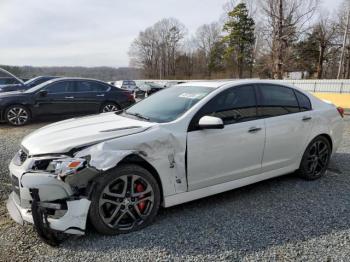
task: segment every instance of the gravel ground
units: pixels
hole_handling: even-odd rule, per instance
[[[262,182],[239,189],[167,209],[162,209],[153,225],[138,232],[117,236],[100,236],[90,229],[84,237],[70,237],[58,248],[49,247],[41,242],[30,225],[21,227],[10,220],[5,209],[5,200],[10,190],[7,168],[10,159],[18,149],[18,145],[23,136],[43,125],[43,122],[20,128],[12,128],[1,124],[0,132],[0,261],[138,261],[183,261],[216,261],[220,260],[239,261],[263,260],[274,261],[286,260],[311,261],[350,261],[350,118],[348,117],[342,146],[333,157],[328,174],[318,181],[308,182],[290,175]]]

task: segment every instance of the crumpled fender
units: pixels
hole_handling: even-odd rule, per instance
[[[101,171],[105,171],[114,167],[126,157],[132,154],[136,154],[152,165],[157,171],[160,177],[162,183],[164,195],[169,195],[187,191],[187,186],[185,160],[186,146],[186,135],[176,137],[169,131],[162,127],[158,126],[152,128],[145,132],[110,140],[105,141],[82,150],[75,155],[77,157],[84,157],[89,156],[89,166]]]

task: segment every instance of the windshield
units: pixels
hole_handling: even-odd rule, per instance
[[[35,92],[39,90],[43,87],[50,83],[51,83],[55,80],[49,80],[49,81],[41,83],[42,84],[35,85],[35,86],[30,88],[25,91],[25,93],[30,93]]]
[[[34,77],[36,78],[32,78],[26,81],[25,83],[26,85],[29,84],[39,78],[40,77]]]
[[[215,89],[209,87],[189,86],[191,87],[182,86],[180,87],[174,87],[162,90],[152,95],[146,99],[139,102],[124,112],[127,114],[138,116],[141,118],[148,119],[153,122],[163,123],[173,121],[179,117],[187,111],[199,101],[209,94],[209,93]]]

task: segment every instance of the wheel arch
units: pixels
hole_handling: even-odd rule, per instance
[[[330,144],[331,148],[331,152],[333,153],[333,143],[332,139],[330,135],[324,132],[321,133],[316,135],[311,136],[309,140],[305,145],[305,146],[301,152],[300,156],[297,162],[298,163],[298,167],[300,166],[302,159],[303,156],[306,150],[311,143],[313,141],[317,138],[319,137],[323,137],[327,139],[327,140]]]
[[[164,195],[162,183],[158,172],[154,167],[154,166],[150,164],[150,163],[140,156],[136,154],[130,154],[121,160],[117,165],[118,166],[122,165],[123,164],[133,164],[138,165],[144,168],[152,174],[156,180],[159,187],[161,200],[161,203],[163,203],[164,197]]]
[[[101,103],[101,109],[105,104],[112,103],[120,107],[122,106],[116,101],[114,101],[110,99],[106,100]]]
[[[314,138],[314,139],[318,137],[325,137],[327,139],[330,144],[331,148],[331,153],[333,150],[333,143],[332,139],[330,135],[325,133],[323,133],[319,135]]]

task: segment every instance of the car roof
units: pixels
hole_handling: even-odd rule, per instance
[[[107,84],[109,84],[101,80],[89,78],[73,77],[57,77],[59,78],[55,78],[49,81],[56,82],[56,81],[69,80],[82,80],[80,81],[88,80],[101,82]]]
[[[239,79],[235,80],[225,80],[205,81],[194,81],[183,83],[176,86],[201,86],[206,87],[219,88],[228,84],[234,85],[247,84],[280,84],[284,86],[287,86],[292,87],[292,86],[277,80],[270,80],[250,79]]]

